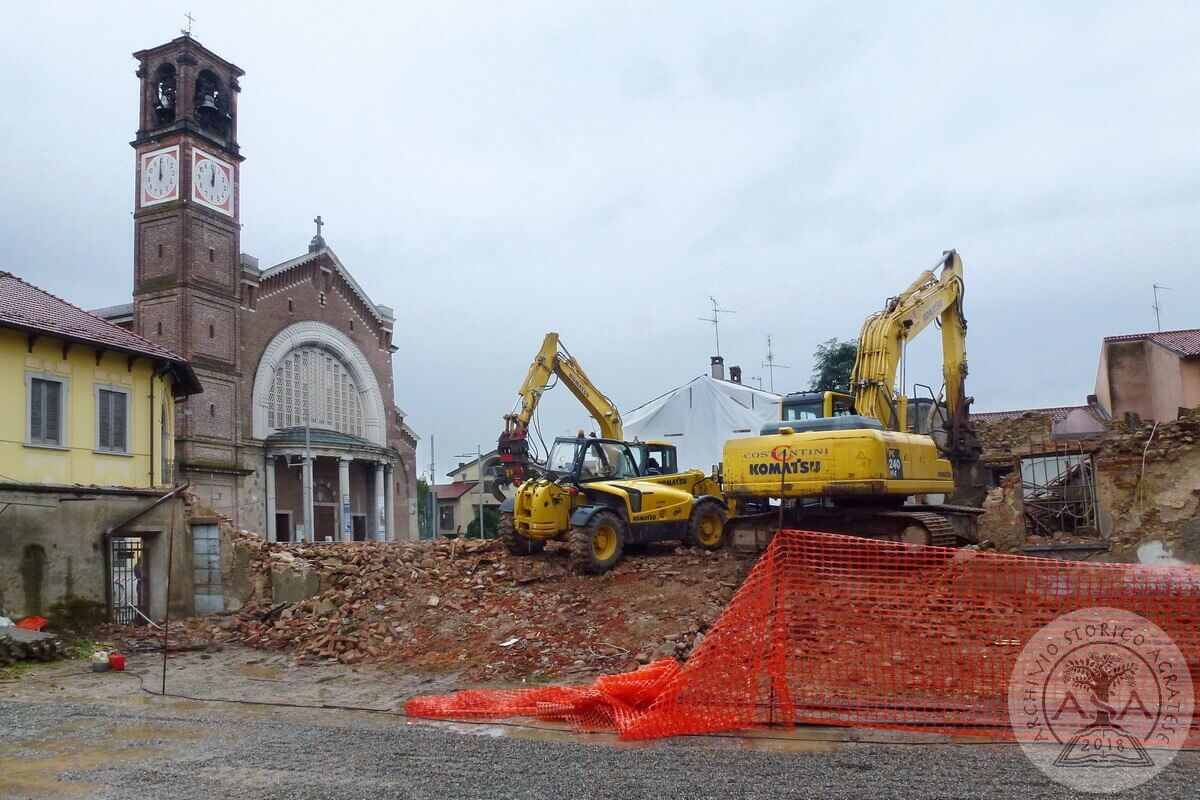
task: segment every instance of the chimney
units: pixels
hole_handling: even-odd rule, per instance
[[[729,368],[729,381],[736,384],[742,384],[742,371],[741,367],[736,365]]]
[[[718,355],[711,357],[711,375],[714,379],[723,380],[725,379],[724,358]]]

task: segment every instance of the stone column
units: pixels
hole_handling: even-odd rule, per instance
[[[271,455],[266,458],[264,479],[265,483],[266,529],[266,537],[268,541],[277,541],[278,535],[276,528],[276,479],[275,470],[276,464],[275,456]]]
[[[384,506],[385,502],[384,491],[384,463],[378,460],[375,464],[374,484],[372,496],[372,531],[371,538],[377,541],[382,541],[385,535],[384,530]]]
[[[313,479],[313,459],[305,456],[303,460],[302,472],[303,476],[303,510],[302,508],[304,530],[302,534],[297,537],[297,541],[314,541]]]
[[[394,483],[395,485],[394,465],[388,463],[385,467],[385,486],[384,503],[385,523],[384,527],[387,541],[394,541],[396,537],[394,520],[395,512]]]
[[[339,461],[339,537],[341,541],[351,541],[353,537],[352,532],[353,528],[350,499],[350,480],[349,469],[351,460],[351,456],[340,456]]]

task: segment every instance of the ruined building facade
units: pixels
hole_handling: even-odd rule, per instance
[[[390,307],[373,302],[317,231],[305,253],[265,270],[240,250],[240,180],[243,160],[237,138],[240,69],[187,36],[137,53],[141,116],[135,140],[134,269],[133,304],[101,310],[105,317],[182,356],[193,366],[204,392],[178,405],[175,481],[188,481],[201,500],[242,528],[275,539],[401,539],[416,535],[415,437],[395,404],[392,361],[394,318]]]

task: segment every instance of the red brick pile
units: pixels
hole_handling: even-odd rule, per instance
[[[240,612],[229,616],[200,618],[186,622],[186,635],[294,652],[300,661],[327,659],[349,664],[393,662],[411,669],[455,672],[467,679],[518,679],[620,671],[664,655],[687,656],[722,610],[750,567],[751,561],[728,550],[717,553],[657,546],[631,555],[613,571],[597,578],[571,574],[565,548],[554,544],[541,556],[512,557],[495,541],[281,545],[238,534],[237,549],[250,552],[250,570],[257,588]],[[293,602],[276,602],[271,583],[282,583],[284,574],[303,575],[320,589],[313,596]]]

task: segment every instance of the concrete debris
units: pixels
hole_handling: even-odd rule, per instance
[[[53,633],[29,631],[15,626],[2,626],[0,630],[0,666],[6,666],[16,661],[27,659],[31,660],[48,661],[65,656],[66,650],[64,641]]]
[[[334,660],[345,664],[403,662],[409,669],[456,673],[467,680],[504,680],[622,671],[666,654],[685,658],[723,609],[753,562],[739,553],[649,547],[602,577],[577,576],[570,571],[566,546],[552,544],[543,554],[526,557],[510,556],[497,541],[463,540],[455,542],[281,544],[240,532],[227,532],[227,543],[239,552],[247,574],[232,577],[231,584],[240,587],[240,611],[226,616],[196,618],[172,627],[171,638],[180,644],[204,639],[291,651],[299,661]]]

